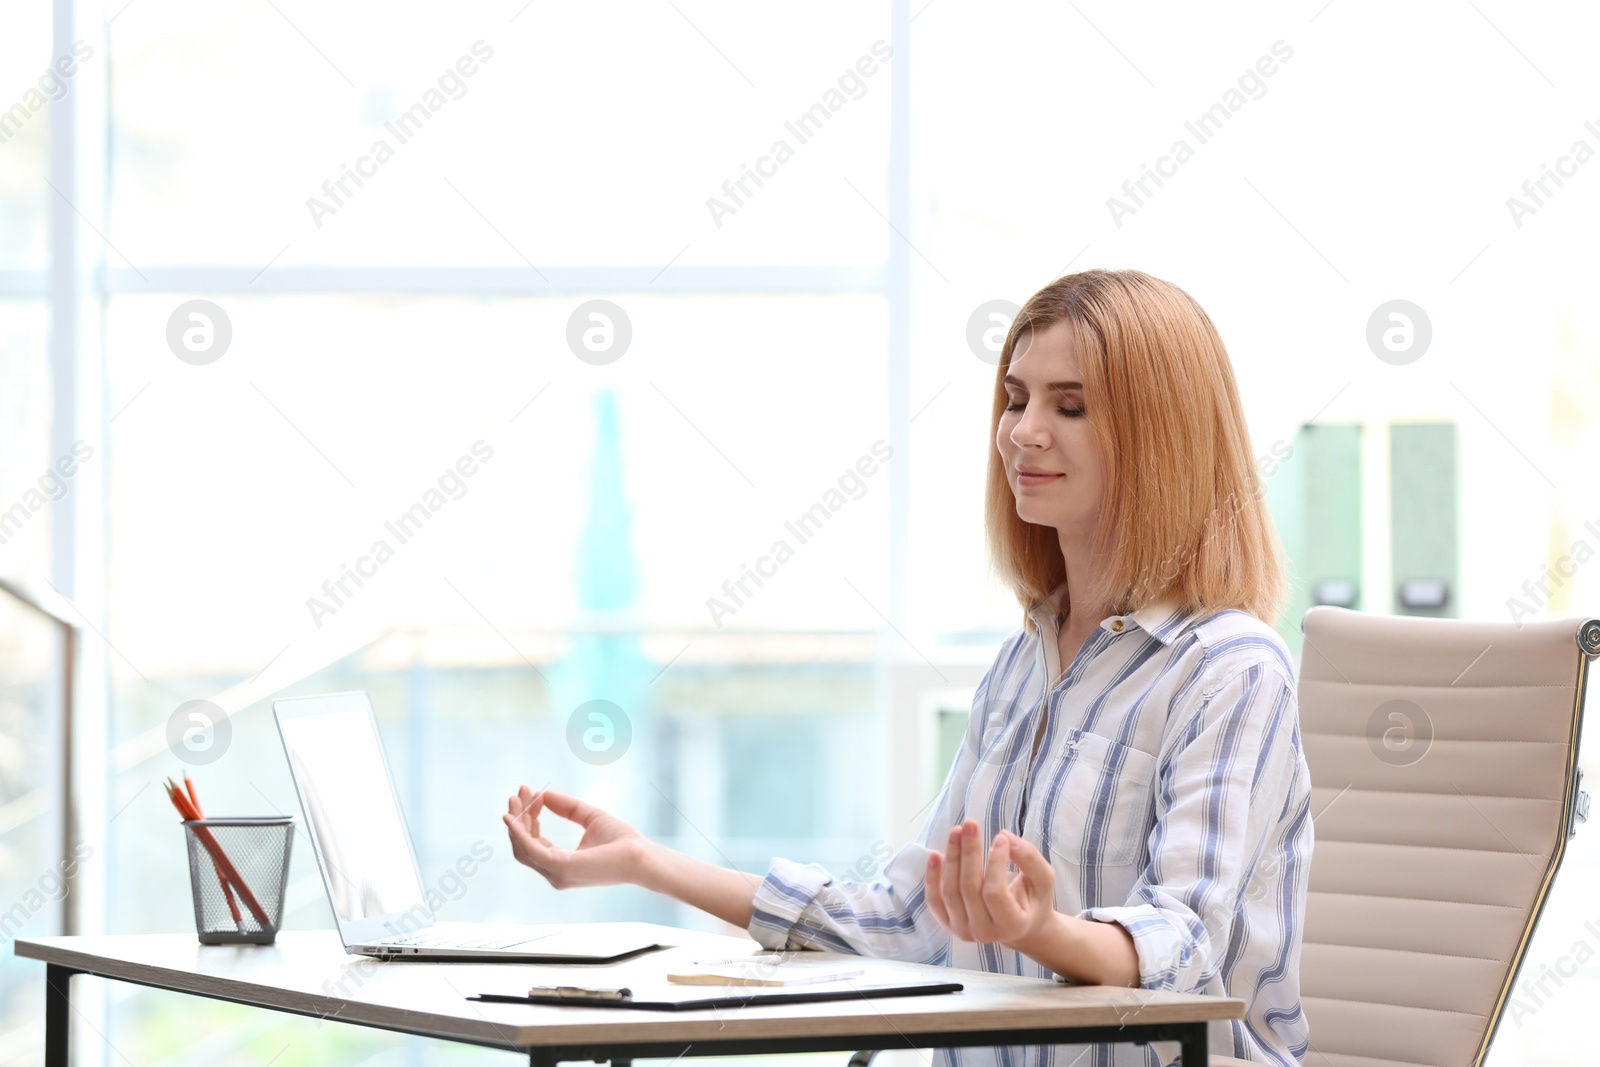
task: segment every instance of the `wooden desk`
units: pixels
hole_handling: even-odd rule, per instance
[[[963,982],[963,993],[671,1013],[468,1001],[467,995],[492,992],[521,993],[533,984],[629,985],[640,999],[662,984],[667,967],[710,955],[746,954],[758,948],[753,941],[656,927],[670,948],[608,965],[564,966],[514,964],[383,962],[346,955],[333,931],[284,931],[271,946],[200,946],[193,934],[29,938],[15,941],[16,954],[47,963],[47,1067],[68,1067],[71,975],[87,974],[286,1012],[424,1036],[527,1052],[533,1067],[552,1067],[567,1060],[624,1061],[634,1058],[933,1047],[1171,1041],[1181,1043],[1183,1067],[1207,1067],[1207,1021],[1242,1018],[1245,1004],[1237,999],[1089,986],[850,957],[867,971],[861,982],[932,979]]]

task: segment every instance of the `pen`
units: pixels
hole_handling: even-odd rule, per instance
[[[530,988],[528,993],[529,997],[543,997],[578,1000],[619,1002],[631,1000],[632,994],[630,988],[593,988],[565,985],[555,986],[535,986]]]

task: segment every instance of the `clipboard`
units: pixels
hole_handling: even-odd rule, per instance
[[[921,996],[961,992],[965,986],[958,982],[927,981],[923,982],[856,985],[841,989],[808,988],[804,989],[742,987],[744,992],[709,997],[695,992],[687,992],[685,996],[662,999],[621,999],[613,997],[538,996],[488,993],[468,996],[468,1000],[487,1002],[537,1004],[667,1012],[733,1008],[789,1003],[806,1003],[874,998]],[[683,987],[688,991],[698,987]]]

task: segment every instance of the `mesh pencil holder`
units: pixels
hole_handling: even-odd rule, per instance
[[[184,821],[197,934],[201,944],[272,944],[280,926],[296,816],[287,816],[216,818]]]

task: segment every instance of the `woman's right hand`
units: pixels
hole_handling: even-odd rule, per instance
[[[648,839],[629,824],[577,798],[547,790],[536,793],[524,784],[508,801],[508,812],[504,815],[515,859],[538,872],[557,889],[635,882],[641,868]],[[541,835],[540,814],[545,810],[582,827],[583,834],[576,851],[558,847]]]

